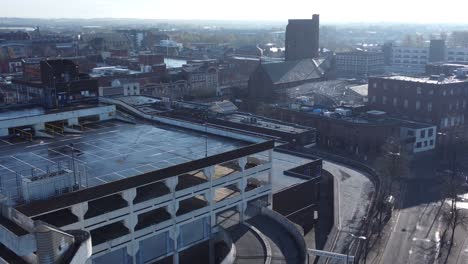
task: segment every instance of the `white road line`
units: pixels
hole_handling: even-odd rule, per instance
[[[98,135],[102,135],[107,134],[119,132],[118,130],[115,130],[111,131],[98,133]]]
[[[124,179],[127,177],[124,176],[119,174],[119,173],[116,172],[112,173]]]
[[[5,143],[11,145],[15,145],[13,143],[0,139],[0,141],[4,142]]]
[[[108,182],[98,177],[96,177],[94,178],[104,183],[108,183]],[[105,176],[105,175],[104,174],[104,176]]]
[[[24,161],[13,156],[11,156],[12,158],[29,166],[42,172],[45,173],[45,171],[41,169],[40,169],[37,167],[31,164]]]
[[[54,164],[57,163],[49,159],[36,154],[32,152],[30,152],[31,154],[36,156],[47,161],[51,162],[52,163]]]
[[[74,138],[70,138],[61,140],[58,141],[61,142],[67,141],[80,139],[83,137],[72,137]]]
[[[44,143],[46,142],[41,142],[41,143],[33,145],[27,146],[24,148],[31,148],[41,146],[47,145],[52,143],[53,142],[48,142]]]
[[[1,167],[11,172],[15,173],[16,172],[7,167],[1,164],[0,163],[0,167]]]

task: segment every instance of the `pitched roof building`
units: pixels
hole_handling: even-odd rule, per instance
[[[261,63],[250,77],[249,82],[249,94],[252,99],[270,101],[274,99],[275,91],[282,90],[306,83],[323,80],[326,72],[325,61],[317,59],[303,59],[305,60],[289,61],[274,63]]]

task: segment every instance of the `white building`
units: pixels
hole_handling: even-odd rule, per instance
[[[118,96],[116,95],[123,96],[129,96],[140,95],[140,83],[134,80],[128,79],[116,79],[111,82],[111,86],[109,87],[99,87],[99,96]]]

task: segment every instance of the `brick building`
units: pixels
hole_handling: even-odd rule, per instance
[[[317,58],[319,55],[319,15],[315,14],[312,19],[290,19],[287,26],[286,30],[285,51],[285,57],[287,61],[294,60],[298,60],[312,58]]]

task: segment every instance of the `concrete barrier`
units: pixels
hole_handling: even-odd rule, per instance
[[[215,237],[215,241],[222,241],[227,244],[230,248],[230,250],[226,256],[220,263],[221,264],[231,264],[235,262],[236,256],[236,248],[234,243],[233,242],[231,237],[224,229],[220,228]]]
[[[213,126],[189,122],[171,118],[147,114],[128,104],[119,100],[104,97],[100,97],[100,102],[115,105],[124,109],[128,112],[134,115],[143,119],[157,122],[168,125],[189,129],[201,132],[215,135],[239,140],[247,142],[256,143],[264,142],[266,140],[260,137],[254,136],[250,133],[245,133],[235,132],[231,129],[223,129],[219,126]]]
[[[270,218],[287,230],[287,231],[292,237],[296,242],[298,247],[301,254],[301,263],[305,264],[308,262],[307,251],[307,247],[304,238],[303,230],[299,227],[291,222],[283,216],[276,212],[265,207],[262,207],[261,211],[262,215],[266,216]]]

